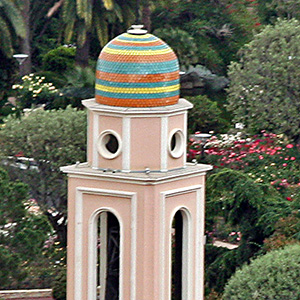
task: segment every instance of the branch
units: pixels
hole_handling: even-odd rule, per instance
[[[60,0],[54,4],[49,10],[46,16],[48,17],[46,18],[51,18],[57,11],[62,5],[64,1],[65,0]]]

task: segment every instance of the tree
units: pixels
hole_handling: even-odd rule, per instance
[[[31,73],[32,67],[32,60],[36,54],[32,48],[33,42],[34,40],[37,44],[41,39],[41,35],[45,33],[46,27],[48,26],[52,16],[48,14],[49,9],[53,6],[56,0],[34,1],[36,0],[14,0],[10,2],[14,2],[21,14],[21,18],[20,19],[23,23],[23,27],[25,31],[25,35],[20,38],[19,45],[19,51],[22,53],[28,54],[28,58],[24,62],[22,66],[24,75]],[[49,43],[49,38],[47,42]]]
[[[267,7],[272,10],[272,9],[276,12],[278,17],[283,18],[291,19],[294,18],[299,18],[300,16],[300,11],[299,13],[300,5],[299,1],[295,0],[272,0],[271,3],[267,4]]]
[[[24,27],[24,23],[20,11],[16,6],[13,1],[7,0],[0,0],[0,40],[5,42],[0,43],[0,49],[5,56],[11,57],[13,53],[14,43],[15,41],[14,36],[21,37],[19,38],[24,38],[26,34]]]
[[[216,102],[212,101],[206,96],[195,96],[187,99],[190,100],[194,106],[191,110],[188,115],[189,131],[192,133],[197,132],[195,131],[206,132],[213,131],[218,133],[223,132],[228,128],[228,122],[222,117],[222,113]]]
[[[221,253],[207,266],[206,271],[207,284],[210,288],[214,288],[218,292],[222,292],[225,284],[238,267],[245,263],[260,250],[265,239],[273,233],[275,224],[280,217],[288,215],[291,210],[290,206],[286,202],[280,195],[275,188],[269,185],[256,182],[241,171],[226,169],[222,170],[208,177],[207,184],[207,205],[206,214],[207,230],[213,230],[214,222],[220,218],[224,219],[226,223],[239,229],[242,235],[239,247],[235,249]],[[207,252],[208,257],[212,252]],[[206,251],[211,251],[211,248]]]
[[[64,0],[63,5],[63,11],[62,15],[65,26],[65,37],[66,43],[71,42],[74,34],[76,37],[77,50],[76,57],[76,62],[79,66],[86,67],[88,66],[88,62],[90,46],[90,40],[93,32],[95,29],[101,48],[108,42],[109,36],[109,27],[115,27],[116,23],[122,23],[129,27],[134,19],[134,15],[131,6],[132,1],[110,0],[104,0],[100,1],[92,0]]]
[[[242,3],[242,1],[233,1],[229,0],[223,1],[200,0],[190,1],[177,1],[173,0],[171,6],[169,1],[161,1],[152,15],[152,19],[153,29],[159,29],[170,30],[173,36],[172,40],[176,39],[176,34],[180,40],[183,35],[183,31],[185,32],[184,36],[189,36],[188,45],[196,44],[196,47],[191,47],[190,51],[194,51],[198,61],[193,63],[201,64],[218,74],[226,74],[227,65],[232,61],[236,59],[236,53],[241,46],[250,41],[253,35],[253,31],[259,28],[256,18],[255,10],[250,10],[250,4]],[[177,46],[174,42],[174,50],[176,54],[186,47],[178,42]],[[194,39],[191,43],[191,37]]]
[[[43,212],[48,218],[63,245],[66,245],[66,203],[67,199],[66,178],[58,169],[62,166],[74,163],[78,161],[85,162],[86,138],[86,113],[69,107],[65,110],[49,111],[37,110],[25,115],[20,120],[10,115],[0,130],[0,147],[2,156],[11,156],[14,158],[6,162],[7,168],[9,168],[12,178],[18,178],[29,185],[31,198],[36,199]],[[19,156],[26,156],[31,160],[20,161]]]
[[[51,231],[49,224],[45,216],[31,212],[27,209],[29,196],[27,186],[21,182],[15,181],[10,181],[7,173],[2,169],[0,169],[0,267],[0,287],[4,289],[14,285],[15,286],[26,277],[32,264],[36,266],[40,264],[43,256],[43,245],[48,238]]]
[[[228,90],[229,94],[229,103],[228,108],[234,115],[234,121],[242,123],[246,125],[248,130],[256,133],[262,130],[267,130],[271,132],[282,133],[286,134],[290,138],[298,142],[300,137],[299,130],[300,124],[299,119],[300,107],[299,103],[300,89],[300,83],[298,79],[300,62],[299,58],[300,50],[300,22],[292,18],[292,20],[279,20],[275,26],[268,26],[240,51],[240,61],[231,63],[229,70],[230,86]]]
[[[298,300],[300,293],[299,277],[300,275],[300,245],[296,244],[280,250],[275,250],[252,261],[250,265],[245,265],[232,276],[225,288],[225,291],[222,298],[224,300],[234,300],[255,299],[260,300],[264,299],[281,300]]]

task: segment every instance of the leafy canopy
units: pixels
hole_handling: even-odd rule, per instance
[[[0,131],[0,146],[2,157],[13,156],[5,163],[12,178],[19,179],[28,184],[31,197],[36,199],[44,214],[46,214],[57,234],[60,241],[65,245],[66,241],[66,206],[67,196],[66,177],[58,170],[62,166],[74,163],[78,161],[84,162],[86,159],[86,115],[85,111],[78,111],[69,107],[65,110],[55,110],[51,111],[37,110],[25,115],[20,119],[9,116]],[[33,160],[33,165],[28,161],[25,168],[20,169],[18,166],[18,156],[24,156]]]
[[[241,56],[240,61],[231,63],[229,70],[229,76],[231,83],[229,89],[229,102],[228,109],[234,113],[234,121],[243,123],[247,126],[248,130],[255,133],[265,129],[271,132],[282,133],[295,140],[299,140],[300,136],[299,131],[300,124],[299,119],[300,108],[299,104],[300,90],[300,83],[298,79],[300,67],[300,22],[292,18],[292,20],[279,20],[275,26],[269,25],[260,33],[255,36],[253,40],[240,51]]]
[[[43,215],[30,212],[26,207],[26,203],[28,199],[28,189],[26,185],[20,182],[10,180],[7,173],[2,169],[0,169],[0,285],[2,289],[7,288],[13,282],[19,282],[26,278],[30,269],[33,264],[37,267],[41,264],[45,253],[43,247],[44,243],[48,238],[51,231],[47,218]]]

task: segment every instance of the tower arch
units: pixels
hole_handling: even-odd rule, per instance
[[[192,247],[193,247],[192,234],[192,216],[188,208],[183,206],[175,209],[171,216],[171,220],[170,227],[171,237],[169,245],[171,247],[170,252],[171,261],[170,268],[170,285],[171,289],[170,294],[172,300],[185,300],[190,299],[188,292],[190,290],[188,285],[189,283],[189,275],[191,271]]]
[[[122,274],[123,264],[123,223],[120,214],[114,209],[110,207],[101,207],[93,212],[90,217],[89,224],[89,274],[90,280],[89,279],[90,300],[105,300],[107,299],[116,300],[122,299],[122,292],[121,288],[123,280]]]

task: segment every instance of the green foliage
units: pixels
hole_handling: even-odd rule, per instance
[[[187,32],[178,28],[172,29],[174,28],[159,28],[154,31],[154,34],[166,42],[171,48],[175,50],[177,56],[180,64],[182,66],[188,67],[190,65],[196,64],[198,60],[197,53],[197,45],[193,37]]]
[[[262,244],[264,238],[274,230],[274,225],[278,218],[285,214],[290,213],[288,202],[281,198],[277,190],[269,185],[256,182],[247,175],[235,170],[227,169],[223,169],[218,172],[210,176],[207,181],[207,214],[211,216],[216,215],[222,215],[229,222],[233,225],[238,224],[243,235],[242,241],[252,242]]]
[[[273,132],[286,134],[288,137],[298,140],[300,136],[299,133],[299,127],[298,116],[300,112],[298,102],[300,94],[300,84],[297,79],[297,75],[299,71],[300,61],[298,58],[300,50],[300,25],[298,21],[294,19],[289,21],[283,20],[279,20],[275,26],[268,26],[240,51],[241,55],[240,62],[231,64],[229,70],[229,75],[231,82],[229,90],[229,103],[228,108],[234,115],[234,121],[242,123],[246,125],[248,130],[256,133],[264,129]]]
[[[188,117],[189,131],[193,133],[197,131],[206,132],[213,131],[217,133],[223,132],[227,130],[229,126],[228,122],[222,118],[222,112],[219,108],[216,102],[210,100],[207,96],[200,95],[195,97],[187,97],[189,101],[191,101],[194,106],[189,112]]]
[[[234,276],[230,280],[226,286],[222,299],[227,300],[261,299],[284,300],[298,300],[300,292],[299,278],[300,274],[300,245],[292,245],[280,250],[275,250],[252,261],[250,265],[246,265],[236,272]]]
[[[52,50],[51,50],[43,56],[43,69],[46,71],[54,71],[58,73],[63,72],[72,68],[74,68],[74,61],[75,57],[76,49],[75,47],[71,47],[61,46],[57,48]]]
[[[206,272],[207,283],[208,287],[218,292],[222,292],[224,286],[237,267],[248,261],[254,255],[261,250],[264,240],[272,234],[275,228],[275,224],[279,218],[287,215],[292,211],[288,202],[281,198],[277,190],[269,185],[256,182],[248,176],[240,171],[225,169],[219,171],[209,176],[207,182],[207,188],[206,223],[214,224],[216,218],[224,218],[227,224],[237,227],[241,233],[241,240],[238,248],[220,254],[209,262]],[[207,257],[211,255],[208,251]],[[211,251],[212,249],[206,250]]]
[[[66,298],[66,267],[59,269],[56,276],[52,284],[53,294],[54,299],[57,300],[65,300]]]
[[[272,0],[271,2],[266,4],[268,9],[272,10],[277,13],[275,14],[279,17],[288,19],[295,18],[299,19],[300,15],[300,4],[298,0]]]
[[[264,250],[268,251],[281,248],[289,244],[299,243],[300,237],[300,216],[298,212],[294,211],[293,213],[286,217],[279,219],[275,225],[275,230],[273,234],[268,238],[264,242]]]
[[[9,116],[0,131],[0,147],[2,156],[12,156],[13,158],[6,161],[6,168],[8,168],[12,177],[21,179],[29,185],[31,196],[36,199],[43,212],[45,213],[55,230],[62,245],[66,245],[66,177],[58,170],[62,166],[74,163],[78,161],[85,162],[86,140],[86,113],[69,107],[65,110],[51,111],[37,110],[25,115],[20,119]],[[18,156],[22,155],[33,159],[33,162],[28,161],[24,163],[26,167],[21,170],[18,166]]]
[[[66,85],[61,89],[61,93],[64,95],[64,99],[74,107],[82,107],[81,100],[86,99],[93,98],[95,93],[95,71],[88,67],[84,68],[77,66],[75,68],[65,73]]]
[[[291,143],[282,135],[263,132],[262,134],[251,137],[243,135],[240,131],[236,135],[232,134],[224,134],[219,137],[212,136],[206,146],[206,161],[220,168],[224,167],[242,171],[252,178],[255,182],[259,182],[269,184],[276,188],[280,192],[282,196],[296,205],[293,209],[297,209],[297,202],[299,201],[297,196],[300,183],[300,158],[299,145]],[[194,147],[198,145],[195,143]]]
[[[0,169],[0,267],[0,285],[2,289],[8,288],[12,286],[16,287],[21,282],[25,280],[29,274],[31,266],[34,265],[36,269],[40,268],[46,254],[43,249],[43,245],[51,233],[51,229],[46,217],[41,214],[30,210],[28,204],[28,189],[26,185],[17,181],[10,181],[7,173],[2,169]],[[39,278],[40,282],[43,279]]]
[[[95,1],[92,3],[87,0],[65,0],[63,6],[62,17],[64,24],[64,34],[66,42],[68,43],[72,41],[73,36],[76,36],[77,44],[80,49],[85,44],[88,39],[87,38],[91,33],[95,34],[102,48],[109,40],[110,29],[114,29],[128,27],[132,24],[135,18],[133,7],[134,7],[135,3],[134,1],[124,1],[120,0],[108,1]]]
[[[237,268],[241,266],[250,259],[253,255],[253,250],[249,245],[243,244],[236,249],[230,250],[222,248],[222,252],[219,249],[221,249],[210,245],[206,249],[206,257],[217,251],[216,248],[218,249],[217,255],[214,260],[213,260],[206,265],[205,275],[207,292],[213,290],[218,293],[222,293],[225,286],[229,278],[233,275]]]
[[[13,75],[14,75],[15,67],[14,63],[15,63],[12,58],[9,59],[5,57],[3,53],[0,50],[0,100],[4,99],[7,93],[11,86]]]
[[[15,4],[14,1],[2,0],[0,2],[0,41],[6,41],[1,43],[0,48],[4,55],[8,57],[12,56],[13,52],[13,47],[16,37],[25,37],[25,28],[22,16],[20,11]]]
[[[158,5],[152,16],[152,23],[155,28],[166,28],[162,31],[171,31],[175,33],[178,30],[185,32],[186,40],[181,44],[172,43],[175,53],[181,53],[182,49],[188,48],[192,52],[196,54],[191,57],[197,56],[197,63],[204,65],[215,73],[221,74],[226,74],[226,67],[230,61],[235,59],[236,53],[240,47],[251,39],[252,35],[252,31],[256,29],[255,12],[250,13],[248,9],[249,3],[240,1],[221,1],[198,0],[194,1],[173,1],[172,6],[170,3]],[[193,44],[197,44],[195,49]],[[184,61],[184,56],[180,61]]]
[[[19,255],[11,252],[12,251],[5,246],[4,245],[0,245],[0,285],[3,290],[12,280],[17,282],[22,280],[26,277],[26,273],[23,268],[22,270],[20,267],[22,260],[21,260]]]
[[[12,89],[16,91],[17,103],[18,109],[30,108],[31,106],[35,106],[43,104],[48,108],[51,108],[55,99],[62,96],[55,87],[52,83],[48,83],[44,82],[45,77],[36,76],[33,74],[29,74],[31,75],[26,75],[22,77],[22,82],[19,84],[13,85]]]

